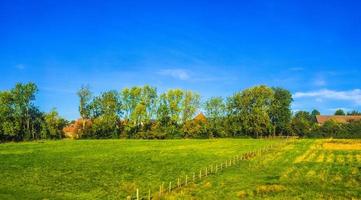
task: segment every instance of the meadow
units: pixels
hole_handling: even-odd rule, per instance
[[[183,177],[187,174],[191,174],[205,166],[215,163],[222,162],[240,153],[259,149],[271,144],[279,143],[279,140],[231,139],[217,139],[213,140],[74,140],[49,141],[37,142],[9,143],[0,145],[0,199],[105,199],[125,199],[128,195],[133,195],[138,187],[143,192],[153,191],[151,193],[158,191],[159,185],[163,182],[175,181],[178,177]]]
[[[173,193],[168,196],[168,199],[361,199],[361,140],[309,139],[301,139],[287,144],[282,148],[247,161],[243,161],[237,166],[224,171],[221,176],[212,176],[196,184],[193,184],[186,188]]]
[[[71,140],[15,143],[0,144],[0,199],[124,199],[128,197],[135,198],[135,193],[138,188],[142,197],[146,197],[149,189],[154,200],[158,198],[159,185],[166,184],[163,199],[341,199],[361,199],[361,140],[309,139],[288,140],[280,139],[214,139],[212,140]],[[271,150],[259,154],[249,159],[241,159],[228,168],[203,178],[167,193],[168,182],[172,182],[175,186],[177,178],[190,177],[205,167],[231,159],[238,155],[252,151],[257,152],[273,145]]]

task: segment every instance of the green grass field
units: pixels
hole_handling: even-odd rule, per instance
[[[261,149],[271,145],[279,147],[248,160],[243,160],[219,173],[204,177],[199,181],[177,189],[169,194],[165,194],[164,199],[276,199],[361,199],[361,140],[298,140],[286,141],[279,139],[275,140],[235,139],[218,139],[214,140],[88,140],[69,141],[71,140],[0,144],[0,199],[124,199],[128,196],[135,197],[135,192],[138,187],[142,197],[146,195],[150,189],[152,194],[157,199],[156,193],[163,182],[167,185],[171,180],[174,185],[178,177],[183,178],[213,164],[217,164],[243,153]]]

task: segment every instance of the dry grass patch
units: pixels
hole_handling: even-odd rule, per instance
[[[239,199],[243,199],[247,197],[248,195],[248,193],[244,191],[239,191],[238,193],[237,191],[237,196]]]
[[[324,149],[331,150],[361,150],[361,141],[346,141],[340,140],[342,141],[336,141],[326,142],[322,144],[322,146]]]
[[[257,194],[263,194],[270,193],[281,192],[286,190],[286,187],[282,185],[277,184],[274,184],[270,185],[263,185],[257,186],[256,191]]]

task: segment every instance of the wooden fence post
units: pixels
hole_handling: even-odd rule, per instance
[[[148,200],[152,199],[151,198],[151,192],[149,188],[148,195]]]
[[[169,192],[170,194],[171,190],[171,186],[172,184],[170,180],[169,185],[168,193]]]
[[[139,200],[139,189],[137,187],[136,194],[136,199]]]

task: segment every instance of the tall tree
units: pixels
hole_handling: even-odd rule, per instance
[[[92,96],[92,94],[88,86],[83,85],[78,91],[77,94],[79,98],[80,101],[79,106],[79,112],[82,119],[86,119],[89,118],[90,112],[89,108],[89,104],[91,100]]]
[[[315,123],[317,122],[316,116],[321,114],[317,109],[313,109],[311,112],[311,114],[312,122]]]
[[[63,137],[63,128],[67,125],[67,121],[61,117],[59,115],[56,109],[54,108],[48,113],[44,114],[44,121],[42,125],[42,138],[45,139],[50,138],[55,139],[59,139]]]
[[[83,85],[81,87],[77,93],[78,96],[80,101],[79,104],[79,112],[82,119],[83,129],[83,131],[85,131],[86,125],[86,120],[89,118],[90,114],[90,109],[89,104],[91,100],[92,96],[92,94],[88,86]]]
[[[182,90],[178,89],[170,89],[172,90],[168,90],[163,97],[165,101],[164,101],[168,107],[170,118],[174,123],[179,123],[180,121],[180,115],[182,110],[181,106],[182,106],[183,95],[184,93]]]
[[[242,111],[243,107],[242,102],[242,92],[238,92],[227,98],[226,103],[226,109],[227,115],[225,125],[225,131],[229,133],[232,136],[236,136],[242,134],[243,130],[242,121]]]
[[[305,111],[298,111],[292,119],[291,126],[292,130],[294,134],[295,135],[302,136],[300,137],[306,136],[309,134],[310,134],[313,124],[313,122],[312,117],[310,113]]]
[[[219,136],[217,137],[225,136],[225,130],[223,124],[224,119],[226,112],[226,106],[223,98],[221,97],[211,97],[204,103],[204,107],[205,113],[207,117],[207,131],[213,136]]]
[[[181,103],[181,110],[182,120],[181,118],[182,123],[184,123],[192,119],[199,108],[200,106],[200,95],[197,93],[190,91],[184,91],[183,94],[183,99]]]
[[[261,86],[257,86],[244,90],[241,94],[241,117],[243,129],[247,134],[252,135],[258,138],[261,135],[267,135],[272,132],[272,126],[271,121],[269,115],[274,97],[274,93],[272,89],[264,85],[259,85]]]
[[[15,119],[15,109],[13,96],[11,92],[9,91],[2,91],[4,92],[0,92],[0,132],[1,140],[10,140],[15,139],[17,135],[20,131],[21,130],[21,126]]]
[[[288,132],[289,130],[289,125],[291,121],[292,114],[291,109],[290,107],[293,100],[292,98],[292,94],[287,90],[282,88],[276,87],[272,88],[272,89],[274,93],[274,97],[271,105],[270,112],[270,117],[272,124],[274,128],[274,133],[272,134],[278,134],[283,135],[283,134]]]
[[[33,106],[33,102],[35,99],[35,94],[36,94],[38,90],[37,86],[33,83],[29,83],[25,84],[17,83],[13,89],[11,91],[13,97],[15,109],[15,114],[17,122],[18,123],[20,124],[22,132],[19,139],[25,136],[27,138],[31,138],[29,137],[35,138],[35,135],[32,135],[31,126],[31,121],[30,111]]]
[[[94,98],[94,99],[90,105],[92,109],[91,113],[94,113],[93,124],[93,131],[92,136],[98,138],[118,138],[120,131],[120,117],[119,117],[122,113],[122,106],[118,91],[108,91],[103,93],[99,96]]]

